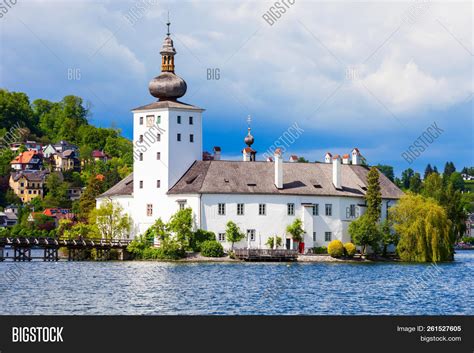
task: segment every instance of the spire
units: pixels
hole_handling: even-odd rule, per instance
[[[171,25],[169,15],[169,10],[168,12],[168,22],[166,23],[167,27],[167,35],[169,38],[170,34],[170,23]]]
[[[160,53],[162,57],[162,61],[161,70],[163,72],[170,72],[174,73],[174,55],[176,55],[176,51],[174,47],[173,41],[170,37],[170,28],[169,11],[168,14],[168,22],[166,23],[167,27],[167,35],[164,40]]]
[[[247,144],[248,147],[252,147],[251,146],[254,142],[254,138],[251,134],[251,126],[250,128],[251,121],[251,117],[249,114],[247,118],[248,129],[248,133],[244,140],[245,144]]]
[[[176,55],[176,51],[174,47],[173,41],[170,36],[170,25],[169,14],[168,12],[167,33],[160,52],[162,58],[161,63],[161,74],[150,81],[149,86],[150,94],[160,100],[175,100],[181,97],[186,93],[187,87],[186,82],[181,78],[175,74],[174,56]]]

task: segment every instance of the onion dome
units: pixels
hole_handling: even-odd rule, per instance
[[[245,144],[246,144],[250,147],[254,142],[254,138],[251,134],[250,132],[251,130],[249,126],[248,131],[248,133],[244,140]]]
[[[169,21],[168,24],[168,33],[164,40],[160,53],[162,57],[161,74],[150,81],[149,86],[150,94],[160,100],[176,100],[186,94],[187,86],[185,81],[174,73],[175,66],[174,65],[174,55],[176,55],[176,51],[173,44],[173,40],[170,38],[169,27]]]

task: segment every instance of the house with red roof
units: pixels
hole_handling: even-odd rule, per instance
[[[43,165],[41,156],[37,151],[32,150],[30,151],[22,152],[14,159],[10,162],[12,169],[17,171],[24,170],[41,170]]]

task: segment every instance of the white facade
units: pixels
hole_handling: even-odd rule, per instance
[[[365,203],[364,198],[326,196],[328,197],[312,196],[273,195],[230,194],[202,194],[201,199],[201,228],[214,232],[219,240],[219,233],[224,233],[228,221],[234,221],[246,235],[248,230],[255,230],[255,236],[254,240],[245,239],[238,243],[234,244],[234,248],[269,248],[266,244],[267,240],[275,235],[282,237],[283,241],[282,247],[286,247],[287,243],[291,243],[290,248],[295,247],[286,232],[286,227],[299,217],[302,221],[305,232],[304,238],[305,249],[320,246],[327,246],[331,240],[339,239],[343,242],[350,242],[350,236],[347,229],[350,222],[354,220],[365,212],[365,207],[361,206]],[[394,200],[383,200],[381,215],[383,220],[386,216],[387,205],[393,205]],[[288,204],[294,204],[294,215],[288,215]],[[219,214],[219,204],[225,204],[225,214]],[[238,204],[243,204],[243,214],[238,214],[237,210]],[[223,245],[227,250],[232,246],[228,241],[222,241]],[[265,214],[260,214],[260,206],[264,204]],[[317,205],[317,214],[313,214],[313,205]],[[326,216],[326,204],[331,211]],[[355,212],[351,214],[351,206]]]
[[[142,233],[159,218],[166,220],[179,208],[177,202],[181,197],[171,197],[165,193],[178,181],[194,162],[202,158],[202,123],[201,110],[193,110],[173,108],[162,108],[164,109],[142,110],[133,112],[134,135],[133,139],[135,148],[134,153],[134,179],[133,183],[134,207],[131,213],[138,233]],[[189,206],[193,203],[192,198],[188,198]]]

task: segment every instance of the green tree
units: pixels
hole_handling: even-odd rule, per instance
[[[245,235],[236,224],[232,221],[228,221],[226,225],[226,230],[225,232],[227,241],[231,242],[231,250],[233,250],[234,244],[235,243],[241,241],[245,236]]]
[[[297,162],[304,163],[308,163],[309,161],[303,157],[299,157],[297,160]]]
[[[378,246],[380,239],[380,232],[379,228],[377,224],[371,216],[367,212],[360,217],[349,224],[348,230],[354,244],[362,247],[362,254],[367,254],[367,246],[371,246],[374,252],[378,252]]]
[[[453,163],[454,162],[446,162],[444,169],[443,175],[443,179],[444,177],[446,181],[449,180],[450,175],[456,171],[456,169]]]
[[[171,218],[167,225],[167,229],[171,232],[175,234],[177,240],[182,244],[184,248],[189,247],[190,243],[193,233],[193,224],[192,209],[188,207],[177,211]]]
[[[457,172],[452,172],[448,180],[448,183],[453,185],[453,188],[456,190],[464,191],[465,189],[465,183],[461,175],[461,173]]]
[[[390,214],[395,230],[400,237],[397,247],[397,252],[402,261],[425,262],[434,262],[452,260],[453,250],[453,243],[450,238],[450,231],[451,223],[448,218],[445,210],[432,199],[427,199],[420,195],[408,194],[403,196],[397,204],[389,210]]]
[[[428,164],[425,169],[424,176],[424,178],[422,179],[426,180],[426,179],[429,175],[433,173],[433,169],[431,165],[432,164]]]
[[[404,189],[408,189],[410,186],[410,180],[414,173],[413,169],[409,168],[402,172],[401,182]]]
[[[286,227],[286,232],[291,235],[292,239],[297,242],[301,242],[303,240],[303,236],[305,232],[303,228],[301,219],[297,218],[293,221],[294,222]]]
[[[444,190],[443,189],[443,183],[442,178],[439,174],[435,173],[430,173],[424,181],[421,193],[424,197],[430,197],[436,200],[437,202],[441,202],[443,195]]]
[[[386,219],[381,222],[379,226],[379,230],[382,248],[382,255],[386,257],[387,253],[388,246],[393,245],[397,245],[399,240],[399,238],[398,234],[391,229],[390,220]]]
[[[393,182],[394,182],[394,171],[393,167],[388,165],[383,165],[379,164],[375,167],[390,180]]]
[[[89,178],[86,187],[84,191],[81,195],[79,202],[80,216],[82,219],[86,219],[91,210],[95,208],[96,204],[96,197],[100,195],[104,191],[103,182],[94,175]]]
[[[93,231],[98,236],[107,240],[128,238],[130,233],[131,223],[129,215],[123,213],[123,208],[117,203],[106,201],[98,208],[94,209],[90,212],[89,221]]]
[[[420,174],[416,172],[410,179],[410,183],[409,190],[415,193],[419,193],[420,192],[422,187],[422,183]]]
[[[367,189],[365,197],[366,202],[367,206],[367,214],[373,221],[375,224],[379,220],[381,213],[382,196],[381,191],[379,179],[379,173],[376,167],[372,167],[369,171],[367,178]]]
[[[52,173],[46,178],[45,187],[45,196],[43,200],[43,206],[46,208],[71,208],[71,202],[68,198],[67,191],[69,187],[69,183],[63,182],[62,175],[59,173]]]

